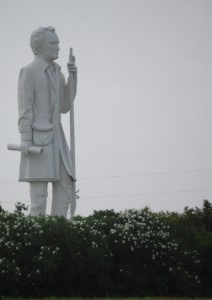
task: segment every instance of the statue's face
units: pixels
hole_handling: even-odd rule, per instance
[[[43,57],[47,60],[53,61],[54,60],[58,58],[59,50],[59,41],[57,36],[55,33],[48,31],[46,32],[45,32],[40,42],[40,52]]]

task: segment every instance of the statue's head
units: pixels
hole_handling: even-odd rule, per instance
[[[32,32],[30,39],[30,45],[32,49],[34,55],[40,56],[48,60],[54,60],[58,58],[59,46],[59,41],[57,36],[55,32],[55,28],[50,26],[46,27],[41,27]]]

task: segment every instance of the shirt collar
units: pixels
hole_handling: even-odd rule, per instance
[[[35,56],[34,62],[38,65],[40,69],[44,71],[48,68],[49,64],[42,59],[37,56]],[[53,66],[56,68],[60,69],[61,68],[60,65],[56,64],[58,63],[53,62]]]

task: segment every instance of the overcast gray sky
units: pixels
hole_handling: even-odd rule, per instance
[[[60,40],[60,56],[57,62],[62,66],[63,73],[67,76],[66,64],[68,59],[69,47],[73,47],[78,68],[79,84],[75,105],[76,133],[76,163],[78,179],[77,188],[81,190],[76,214],[88,215],[95,209],[109,209],[122,210],[126,208],[142,208],[148,204],[152,210],[169,210],[182,211],[185,206],[201,206],[203,198],[212,201],[212,106],[211,102],[212,56],[212,1],[207,0],[37,0],[0,0],[1,55],[0,122],[1,145],[0,176],[1,205],[7,210],[14,211],[14,202],[19,201],[29,204],[29,184],[18,183],[19,153],[6,150],[7,142],[19,143],[19,135],[17,127],[17,81],[20,68],[32,61],[33,57],[29,44],[29,38],[32,31],[38,27],[51,25],[55,27]],[[67,114],[63,120],[65,133],[69,136],[69,120]]]

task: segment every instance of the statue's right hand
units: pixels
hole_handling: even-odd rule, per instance
[[[29,147],[33,146],[32,145],[32,141],[21,141],[21,150],[22,154],[26,157],[28,157],[29,152],[28,151]]]

